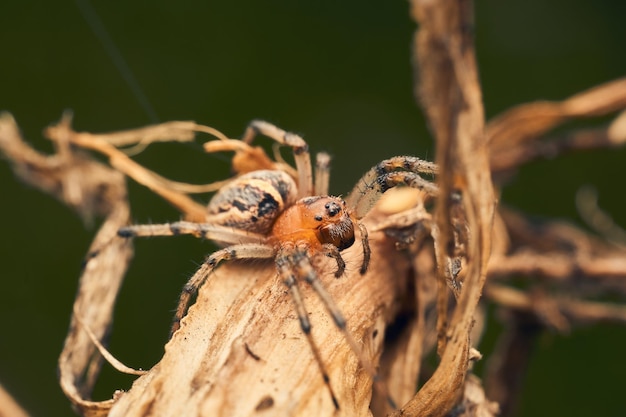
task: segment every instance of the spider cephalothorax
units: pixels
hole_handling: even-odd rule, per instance
[[[374,377],[374,368],[363,357],[359,345],[347,330],[343,315],[321,283],[313,259],[323,255],[333,258],[338,266],[334,276],[340,277],[347,268],[340,252],[353,245],[358,234],[362,248],[361,275],[366,272],[371,257],[366,227],[360,221],[370,210],[384,191],[401,184],[421,189],[431,195],[437,192],[436,186],[420,177],[419,173],[436,174],[435,165],[415,157],[399,156],[382,161],[364,175],[345,200],[338,197],[328,196],[328,154],[318,154],[315,172],[315,182],[307,145],[301,137],[284,131],[266,122],[253,121],[241,141],[226,139],[206,143],[208,151],[235,150],[234,167],[241,175],[226,184],[217,192],[208,205],[204,222],[184,221],[159,225],[135,225],[120,229],[119,235],[125,237],[189,234],[213,240],[224,247],[209,256],[184,287],[174,319],[173,331],[177,330],[193,296],[222,260],[274,259],[277,274],[290,291],[302,329],[308,339],[316,360],[327,384],[336,407],[338,405],[318,350],[310,334],[311,326],[298,285],[302,280],[310,285],[317,293],[360,361],[361,365]],[[258,132],[294,150],[296,170],[282,162],[273,162],[258,148],[252,148],[249,144]],[[185,202],[176,201],[175,205],[185,211]],[[151,188],[158,190],[162,185],[154,183]],[[167,198],[168,192],[160,192]]]
[[[332,245],[340,251],[349,247],[354,243],[355,239],[354,225],[355,221],[348,212],[345,201],[337,197],[325,196],[303,197],[279,215],[271,231],[270,240],[280,242],[284,241],[301,242],[306,242],[311,249],[321,250],[324,245]]]

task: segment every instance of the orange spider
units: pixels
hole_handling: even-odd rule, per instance
[[[410,156],[398,156],[380,162],[363,176],[345,200],[328,195],[329,169],[329,156],[323,152],[317,155],[314,183],[312,166],[306,142],[299,136],[262,121],[252,121],[241,140],[227,139],[220,135],[221,141],[206,142],[205,149],[209,152],[229,150],[237,152],[232,162],[236,171],[243,174],[222,186],[207,205],[203,222],[187,221],[153,225],[133,225],[120,229],[118,233],[121,237],[160,236],[188,234],[213,240],[224,248],[209,255],[197,271],[184,286],[174,318],[172,333],[177,330],[193,296],[222,260],[273,259],[279,276],[289,289],[303,332],[307,338],[336,408],[340,408],[318,350],[311,336],[311,326],[298,284],[301,280],[307,282],[319,296],[364,368],[374,377],[375,372],[372,366],[364,359],[358,344],[346,329],[346,322],[343,315],[320,281],[312,260],[319,256],[332,257],[337,263],[336,278],[345,272],[345,263],[340,252],[354,244],[358,228],[363,255],[359,273],[365,274],[371,258],[367,231],[361,220],[386,190],[401,184],[420,189],[433,196],[438,191],[434,184],[420,177],[420,173],[435,174],[437,170],[435,164]],[[271,161],[261,148],[254,148],[249,145],[258,133],[293,149],[296,171],[277,157],[277,162]],[[170,201],[190,217],[197,217],[196,203],[174,201],[162,181],[140,179],[134,171],[126,170],[127,174],[148,186]],[[101,146],[97,150],[112,155]]]

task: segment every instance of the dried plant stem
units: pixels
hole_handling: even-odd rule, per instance
[[[601,116],[621,110],[626,106],[626,79],[619,79],[590,89],[560,102],[538,102],[521,105],[507,111],[490,121],[485,129],[491,151],[490,159],[494,173],[514,168],[537,157],[546,157],[553,158],[566,151],[605,147],[622,146],[626,141],[626,116],[623,115],[607,128],[603,129],[585,130],[576,132],[550,140],[539,140],[545,133],[563,123],[574,118]]]
[[[449,324],[440,364],[434,374],[408,403],[393,415],[443,416],[457,403],[462,394],[465,378],[469,365],[470,337],[474,314],[484,283],[489,256],[494,204],[486,143],[483,133],[484,116],[473,47],[473,40],[466,29],[473,24],[472,3],[468,1],[454,2],[414,0],[412,4],[414,17],[420,26],[415,39],[415,54],[419,80],[418,93],[437,141],[437,163],[441,173],[438,179],[440,191],[435,211],[435,219],[440,236],[436,241],[440,280],[448,280],[442,268],[447,258],[456,256],[449,252],[455,239],[451,226],[453,222],[450,195],[460,192],[470,234],[467,244],[467,270],[457,305]]]
[[[28,417],[29,415],[11,396],[4,388],[1,384],[0,386],[0,416],[15,417]]]
[[[486,296],[503,306],[516,310],[520,310],[532,312],[539,317],[546,317],[546,304],[550,304],[549,309],[561,315],[569,321],[580,323],[609,322],[626,324],[626,306],[612,303],[602,302],[584,301],[563,295],[551,297],[547,299],[543,295],[529,293],[512,288],[497,284],[490,284],[486,289]],[[570,326],[556,326],[558,330],[568,330]],[[556,320],[548,320],[550,324],[557,322]]]
[[[32,149],[23,141],[13,118],[7,114],[0,116],[0,150],[8,156],[15,172],[22,180],[51,194],[81,214],[84,218],[89,219],[96,215],[106,217],[91,247],[90,253],[98,253],[97,259],[87,264],[81,276],[74,311],[81,315],[81,321],[87,324],[99,340],[103,339],[111,324],[114,303],[132,253],[132,247],[129,242],[116,237],[118,228],[128,223],[130,216],[123,174],[72,151],[62,135],[55,144],[59,153],[51,156],[45,156]],[[60,383],[62,389],[81,413],[86,416],[106,415],[113,401],[96,402],[88,400],[100,370],[101,358],[87,333],[81,330],[77,320],[73,317],[59,362]],[[62,123],[68,124],[70,119],[66,118]]]

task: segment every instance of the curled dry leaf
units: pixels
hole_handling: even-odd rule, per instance
[[[437,142],[437,161],[440,171],[438,182],[441,191],[435,209],[435,220],[439,235],[435,243],[440,283],[449,280],[442,266],[456,254],[450,252],[456,247],[453,225],[456,206],[450,198],[454,193],[460,195],[463,215],[471,232],[464,243],[467,247],[465,275],[455,308],[448,324],[446,319],[447,301],[445,286],[439,285],[438,318],[440,363],[434,373],[411,400],[393,415],[430,416],[442,416],[452,409],[462,396],[465,378],[470,364],[470,337],[475,311],[486,277],[486,268],[489,257],[491,232],[495,202],[491,182],[486,143],[483,132],[484,115],[471,34],[464,28],[473,25],[472,3],[468,2],[416,1],[411,2],[413,17],[419,25],[415,38],[415,59],[418,96],[421,100]]]
[[[29,415],[11,395],[6,391],[2,385],[0,385],[0,416],[23,417],[28,417]]]
[[[553,158],[565,152],[623,145],[626,140],[625,116],[623,114],[605,128],[580,130],[549,139],[543,138],[544,134],[567,121],[576,118],[589,118],[617,112],[626,108],[626,79],[618,79],[580,93],[560,102],[538,102],[521,105],[507,111],[491,120],[486,127],[486,134],[490,149],[490,161],[493,171],[497,173],[515,168],[522,164],[537,158]]]
[[[94,216],[105,216],[105,220],[95,238],[90,249],[90,254],[98,253],[97,261],[87,265],[81,276],[74,310],[90,328],[101,341],[110,328],[114,303],[132,253],[132,247],[129,242],[116,238],[118,229],[129,222],[129,210],[124,177],[116,171],[72,150],[62,136],[55,143],[57,153],[50,156],[40,154],[23,141],[14,119],[6,113],[0,117],[0,148],[7,157],[18,178],[52,195],[77,211],[84,218],[89,220]],[[84,332],[76,319],[72,318],[68,334],[59,361],[59,371],[61,388],[81,414],[87,416],[106,416],[114,399],[101,402],[90,401],[89,397],[99,373],[102,360],[88,334]],[[63,123],[70,123],[67,116]]]

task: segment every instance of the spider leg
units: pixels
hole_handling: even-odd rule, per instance
[[[335,409],[340,409],[339,404],[331,384],[329,376],[325,368],[320,352],[311,335],[311,325],[301,293],[291,267],[293,263],[293,257],[286,255],[280,255],[276,260],[276,264],[279,275],[289,290],[296,310],[302,332],[304,333],[311,348],[313,355],[322,375],[324,382],[328,389],[332,399]]]
[[[330,155],[324,152],[321,152],[316,155],[316,159],[314,189],[315,195],[328,195],[329,191],[330,171]]]
[[[225,261],[239,259],[268,259],[275,256],[275,249],[269,245],[248,243],[244,244],[233,245],[215,252],[208,256],[200,267],[188,281],[184,286],[180,296],[177,308],[173,320],[170,336],[174,334],[180,326],[180,322],[186,313],[191,299],[197,292],[220,262]]]
[[[357,220],[363,218],[371,209],[385,191],[400,184],[423,190],[430,195],[437,195],[438,189],[435,184],[422,178],[419,173],[432,175],[437,173],[437,166],[433,163],[410,156],[398,156],[383,161],[369,170],[357,183],[346,199],[347,205],[351,207]]]
[[[267,122],[259,120],[254,120],[248,126],[241,140],[249,145],[257,134],[261,134],[270,138],[282,145],[288,146],[293,149],[294,157],[298,174],[298,185],[299,193],[298,198],[313,195],[313,177],[310,156],[307,143],[299,136],[293,133],[287,132]]]
[[[118,232],[118,236],[129,238],[134,237],[157,236],[190,235],[200,238],[212,240],[219,242],[230,243],[258,243],[265,240],[263,235],[258,234],[235,228],[213,224],[205,223],[199,223],[182,221],[172,223],[149,225],[133,225],[121,228]]]
[[[326,256],[334,258],[337,264],[337,269],[334,275],[337,278],[341,277],[344,274],[346,265],[341,255],[339,249],[335,245],[331,244],[323,244],[324,253]]]
[[[378,379],[376,371],[370,360],[365,357],[361,348],[347,328],[345,318],[331,296],[326,290],[322,284],[309,259],[304,252],[297,252],[293,257],[294,266],[297,277],[303,279],[313,288],[331,316],[336,326],[341,332],[351,349],[357,357],[359,363],[370,376],[384,398],[389,398],[385,386]]]

